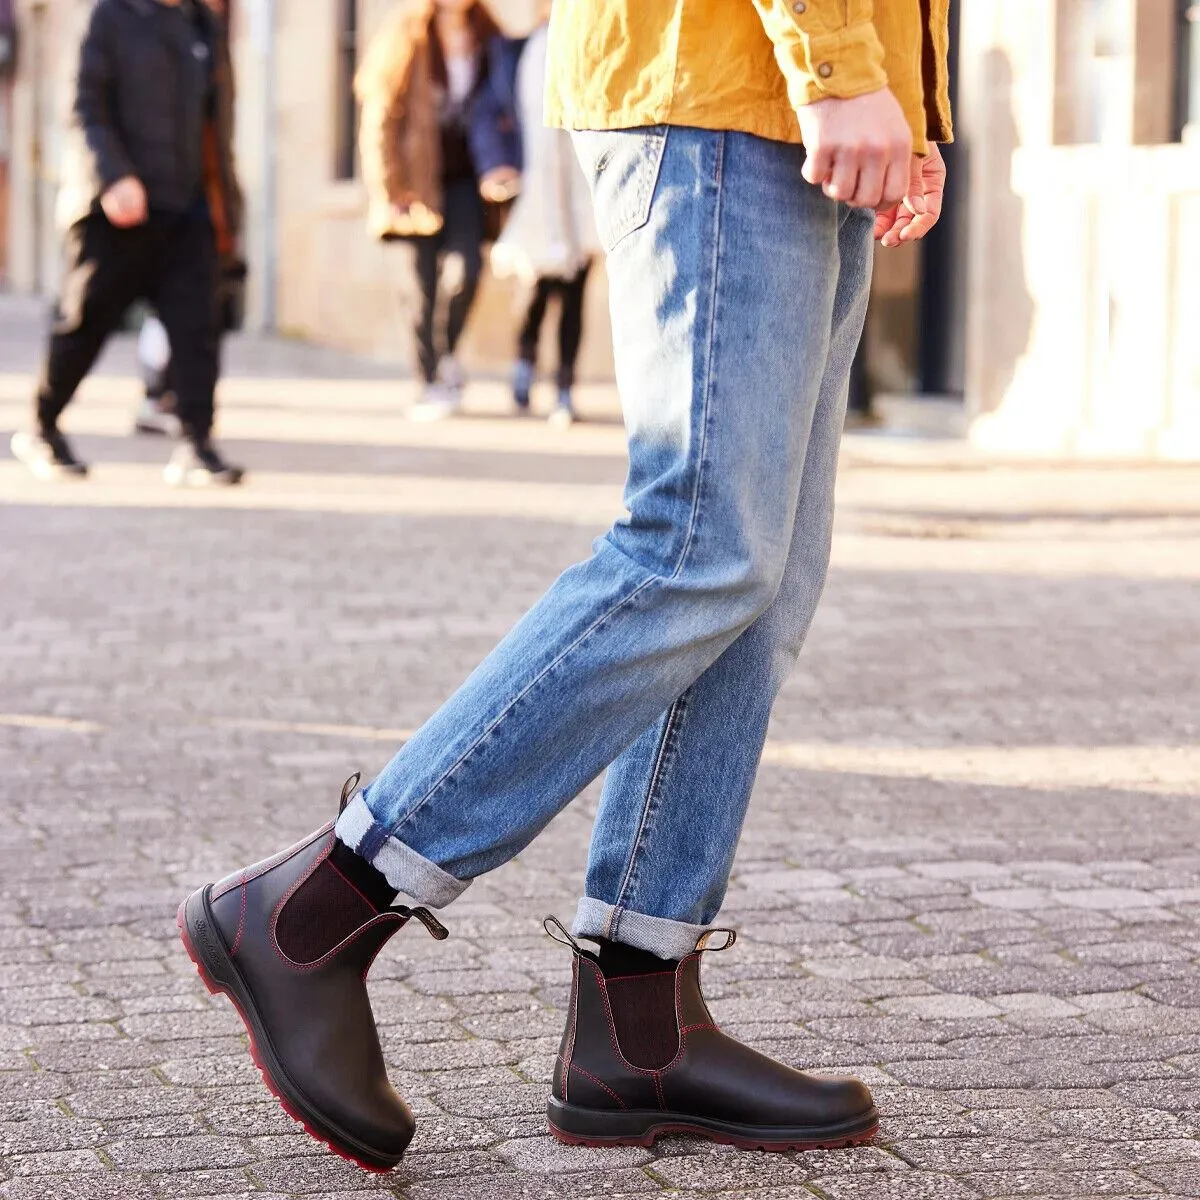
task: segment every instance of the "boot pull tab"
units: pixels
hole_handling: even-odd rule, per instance
[[[731,948],[736,940],[736,930],[728,928],[715,928],[706,931],[699,937],[695,945],[695,952],[722,952]],[[710,939],[719,934],[725,936],[725,940],[720,945],[710,945]]]
[[[427,909],[423,907],[416,907],[409,910],[409,915],[420,921],[435,940],[446,940],[449,935],[448,929]]]
[[[350,799],[357,789],[362,776],[360,772],[356,771],[346,780],[342,788],[338,813],[341,815],[348,803]]]
[[[544,918],[543,927],[549,937],[560,944],[568,946],[576,952],[581,953],[582,949],[563,924],[553,915],[549,915]]]

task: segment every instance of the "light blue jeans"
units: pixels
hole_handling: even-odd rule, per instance
[[[607,252],[616,371],[629,439],[628,515],[596,542],[591,557],[567,571],[341,815],[336,832],[414,902],[439,907],[459,896],[473,878],[510,860],[605,767],[609,769],[591,842],[585,892],[572,929],[577,936],[613,938],[669,958],[688,954],[721,905],[760,758],[773,699],[799,653],[822,589],[829,557],[836,462],[851,362],[861,333],[871,272],[873,215],[832,201],[802,179],[802,149],[735,133],[661,127],[575,134],[578,156],[592,179],[599,232]]]

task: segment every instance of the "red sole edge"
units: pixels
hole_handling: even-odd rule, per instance
[[[840,1149],[860,1145],[874,1136],[878,1130],[878,1123],[859,1133],[840,1138],[776,1142],[766,1142],[723,1134],[704,1127],[681,1122],[655,1126],[641,1137],[590,1138],[569,1133],[548,1122],[548,1128],[555,1139],[565,1145],[594,1148],[628,1145],[650,1148],[660,1135],[685,1134],[704,1137],[713,1142],[745,1150],[759,1150],[767,1152],[784,1152],[826,1149]]]
[[[281,1092],[261,1059],[249,1022],[236,999],[229,991],[211,978],[199,959],[188,935],[184,915],[185,901],[178,909],[176,923],[180,933],[180,939],[202,982],[210,994],[227,996],[246,1029],[250,1047],[251,1059],[258,1070],[266,1088],[276,1099],[286,1114],[299,1124],[309,1136],[326,1147],[335,1155],[366,1171],[376,1174],[388,1174],[394,1169],[365,1162],[337,1145],[324,1135],[313,1128],[302,1115],[297,1112]]]

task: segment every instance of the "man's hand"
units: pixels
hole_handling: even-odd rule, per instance
[[[101,208],[111,224],[119,228],[128,228],[144,223],[148,214],[147,199],[144,187],[137,177],[130,175],[117,180],[101,196]]]
[[[800,107],[797,112],[806,154],[803,176],[810,183],[821,186],[827,197],[858,207],[877,208],[899,204],[908,185],[912,138],[904,113],[891,90],[886,88],[850,99],[829,98]]]
[[[480,194],[484,200],[495,203],[501,203],[514,197],[520,189],[520,172],[513,166],[500,166],[485,173],[479,181]]]
[[[880,209],[875,221],[875,238],[885,247],[891,248],[923,238],[937,222],[941,215],[946,177],[946,166],[937,145],[931,143],[926,157],[913,156],[908,187],[900,204]]]

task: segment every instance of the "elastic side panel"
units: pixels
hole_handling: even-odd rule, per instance
[[[675,972],[664,972],[609,981],[607,985],[618,1044],[626,1060],[633,1065],[645,1069],[660,1069],[670,1063],[678,1053],[678,1031],[675,1013]]]
[[[276,935],[281,950],[294,962],[309,963],[316,961],[375,915],[375,911],[367,902],[328,861],[324,861],[286,902],[277,922]]]

